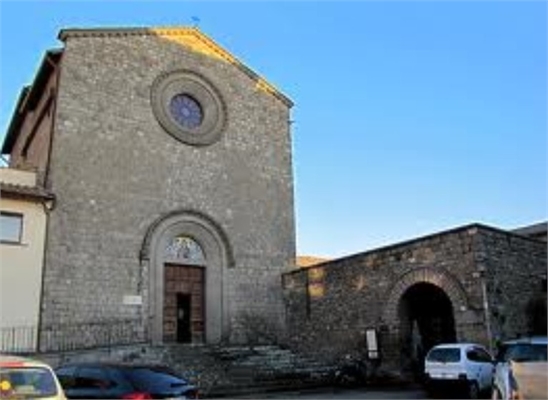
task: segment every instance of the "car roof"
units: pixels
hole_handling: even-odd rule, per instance
[[[88,367],[111,368],[131,368],[135,369],[144,368],[153,368],[170,369],[166,366],[161,364],[138,364],[126,362],[73,362],[60,365],[55,369],[70,367]]]
[[[544,336],[535,336],[531,337],[524,337],[506,341],[502,343],[506,345],[515,344],[548,344],[548,337]]]
[[[40,367],[51,368],[49,365],[39,360],[34,359],[30,358],[10,355],[0,354],[0,367]]]
[[[447,348],[457,348],[464,349],[472,347],[476,347],[485,348],[483,345],[474,343],[446,343],[444,344],[437,345],[432,348],[432,349]]]

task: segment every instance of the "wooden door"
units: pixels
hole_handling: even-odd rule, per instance
[[[205,321],[204,308],[204,291],[205,283],[203,267],[191,266],[172,264],[165,264],[165,271],[164,300],[164,341],[169,342],[198,343],[203,342],[205,337],[204,332]]]

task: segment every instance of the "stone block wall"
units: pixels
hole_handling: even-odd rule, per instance
[[[481,230],[475,244],[478,269],[484,272],[490,312],[493,337],[505,340],[532,333],[527,312],[528,304],[535,299],[539,299],[544,302],[544,317],[546,313],[546,294],[547,252],[546,243],[498,230]]]
[[[256,266],[255,268],[250,268],[243,272],[232,269],[229,280],[231,282],[229,298],[233,299],[230,322],[232,342],[237,343],[282,343],[285,338],[285,324],[283,300],[283,292],[281,282],[281,268],[277,266],[269,267]]]

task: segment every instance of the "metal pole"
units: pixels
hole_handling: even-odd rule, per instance
[[[491,354],[493,354],[493,344],[491,328],[490,319],[490,314],[489,305],[487,297],[487,292],[485,280],[485,272],[483,269],[480,273],[481,289],[482,289],[483,305],[485,317],[486,328],[488,340],[488,347]]]

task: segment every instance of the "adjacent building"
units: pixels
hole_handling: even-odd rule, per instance
[[[0,351],[17,340],[17,348],[22,349],[35,348],[38,336],[37,328],[40,316],[40,312],[47,219],[55,201],[53,195],[37,185],[37,173],[0,167],[0,334]]]

